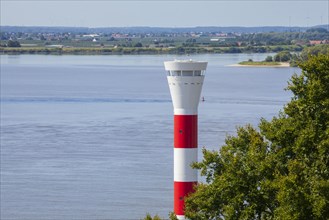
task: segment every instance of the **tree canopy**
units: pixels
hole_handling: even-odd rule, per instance
[[[185,199],[186,206],[185,215],[192,220],[217,219],[287,219],[291,220],[298,219],[328,219],[329,213],[329,53],[323,55],[311,56],[299,66],[302,70],[301,74],[293,74],[287,89],[293,93],[292,99],[277,116],[270,121],[262,119],[257,130],[250,125],[238,128],[237,135],[227,137],[225,144],[217,151],[203,150],[204,157],[202,161],[192,166],[201,170],[201,175],[205,176],[207,182],[198,184],[195,192]]]
[[[324,54],[329,55],[329,45],[327,44],[319,44],[321,45],[316,45],[311,47],[307,47],[303,49],[300,55],[300,59],[303,61],[307,60],[309,56],[315,56],[319,54]]]
[[[280,52],[274,56],[274,61],[279,62],[286,62],[290,60],[292,56],[290,52],[288,51],[282,51]]]

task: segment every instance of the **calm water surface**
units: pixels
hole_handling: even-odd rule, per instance
[[[201,146],[216,150],[223,144],[227,134],[234,134],[236,126],[250,123],[257,126],[260,118],[272,119],[290,98],[290,93],[284,90],[291,75],[300,70],[293,68],[269,68],[233,67],[227,66],[246,59],[262,60],[269,54],[224,54],[222,55],[202,55],[183,57],[171,55],[151,56],[62,56],[28,55],[13,56],[1,55],[1,219],[141,219],[148,213],[157,214],[165,218],[172,209],[173,189],[173,112],[163,64],[166,60],[190,58],[209,62],[202,94],[206,100],[199,105],[199,159],[202,159]]]

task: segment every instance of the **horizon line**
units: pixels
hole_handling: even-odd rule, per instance
[[[310,28],[320,26],[329,26],[329,22],[328,24],[320,24],[309,26],[298,26],[274,25],[270,25],[250,26],[241,26],[237,25],[227,26],[204,25],[205,26],[150,26],[144,25],[146,26],[141,25],[131,26],[103,26],[95,27],[97,26],[92,27],[84,26],[66,26],[58,25],[54,26],[50,25],[51,26],[45,25],[0,25],[0,27],[40,27],[61,28],[171,28],[175,29],[180,28],[207,28],[211,27],[216,28],[236,28],[234,27],[243,28],[250,28],[271,27],[275,27],[302,28]]]

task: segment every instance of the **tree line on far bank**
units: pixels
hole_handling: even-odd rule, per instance
[[[92,38],[75,38],[77,34],[73,35],[62,33],[61,37],[49,39],[45,37],[48,33],[34,33],[29,37],[25,36],[26,33],[15,33],[12,37],[12,33],[0,32],[1,41],[0,46],[0,52],[5,53],[39,53],[44,48],[53,45],[61,45],[64,47],[76,48],[68,51],[80,50],[80,48],[85,48],[87,52],[97,51],[93,49],[98,47],[97,54],[108,54],[110,50],[117,52],[116,48],[121,48],[125,54],[137,54],[140,52],[153,54],[154,48],[163,53],[192,54],[195,53],[264,53],[273,52],[277,53],[281,51],[300,52],[303,48],[311,46],[310,40],[316,40],[327,44],[329,31],[323,28],[312,28],[304,32],[296,32],[274,33],[276,32],[263,33],[243,34],[239,35],[232,33],[227,33],[227,37],[220,39],[214,35],[215,33],[202,34],[197,37],[181,35],[174,37],[169,37],[165,35],[161,35],[152,37],[137,37],[115,38],[109,34],[97,36],[97,40]],[[22,46],[23,50],[15,50]],[[213,37],[216,41],[211,41]],[[33,47],[30,45],[36,45]]]

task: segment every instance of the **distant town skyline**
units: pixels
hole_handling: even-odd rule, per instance
[[[231,1],[214,0],[210,1],[162,1],[158,0],[150,1],[143,1],[133,0],[129,1],[101,0],[90,1],[84,0],[71,0],[67,1],[59,0],[52,0],[44,1],[36,0],[32,1],[28,0],[1,0],[1,13],[0,22],[1,26],[60,26],[83,27],[127,27],[140,26],[163,27],[184,27],[207,26],[301,26],[305,27],[329,23],[329,17],[328,12],[329,4],[329,0],[293,0],[287,1],[279,0],[275,1],[267,0],[259,1],[261,0],[247,1],[249,0]]]

